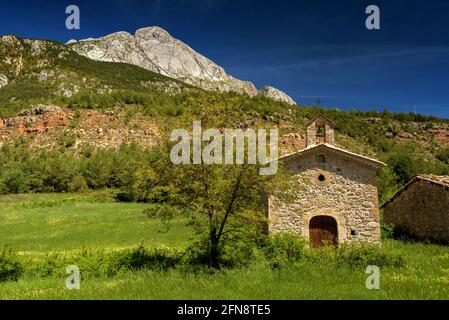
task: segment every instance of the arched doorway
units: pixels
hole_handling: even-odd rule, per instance
[[[328,246],[336,246],[338,243],[338,230],[337,221],[333,218],[329,216],[317,216],[310,219],[309,230],[309,234],[310,246],[313,248],[322,248]]]

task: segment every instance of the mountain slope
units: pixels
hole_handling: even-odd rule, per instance
[[[227,74],[224,69],[209,59],[200,54],[184,43],[174,38],[164,29],[157,27],[149,27],[137,30],[134,36],[126,32],[119,32],[97,39],[88,39],[77,42],[73,40],[69,42],[71,47],[78,53],[95,60],[128,63],[180,80],[207,90],[217,90],[223,92],[232,91],[243,94],[247,94],[252,97],[258,94],[256,87],[251,82],[239,80]],[[293,100],[280,90],[273,88],[269,91],[264,90],[262,95],[291,104],[296,104]]]
[[[163,92],[173,94],[179,93],[185,90],[199,90],[182,82],[130,64],[94,61],[78,54],[67,46],[53,41],[30,39],[21,39],[12,35],[0,36],[0,115],[14,115],[23,108],[35,103],[59,102],[63,98],[72,98],[78,96],[100,96],[124,90],[151,93]]]
[[[396,189],[418,174],[449,174],[449,121],[434,117],[411,114],[347,111],[306,107],[297,108],[283,102],[268,99],[261,94],[253,97],[246,95],[202,90],[182,82],[130,64],[96,61],[80,55],[67,46],[52,41],[22,39],[12,36],[0,37],[0,144],[3,150],[12,150],[11,158],[1,168],[0,175],[7,173],[7,179],[18,176],[14,170],[18,157],[13,151],[23,144],[48,151],[69,152],[77,155],[84,145],[89,145],[96,149],[117,149],[123,144],[136,142],[141,149],[157,144],[160,134],[175,128],[190,128],[193,121],[201,120],[204,128],[279,128],[282,138],[280,147],[283,152],[291,153],[304,147],[304,124],[318,113],[323,113],[335,122],[338,135],[337,142],[344,148],[354,152],[378,158],[389,165],[383,172],[379,180],[382,199],[387,199]],[[31,164],[24,164],[24,177],[33,167],[33,157],[29,156]]]

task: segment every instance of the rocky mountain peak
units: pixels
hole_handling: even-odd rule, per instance
[[[268,97],[275,100],[285,102],[292,105],[295,105],[296,103],[293,99],[284,92],[280,90],[270,86],[265,86],[259,90],[258,95],[261,96]]]
[[[233,91],[251,96],[255,96],[259,93],[253,83],[237,79],[226,73],[223,68],[206,57],[200,54],[183,42],[171,36],[169,32],[157,26],[138,29],[133,36],[127,32],[117,32],[98,39],[88,39],[75,42],[71,41],[70,46],[78,53],[92,59],[102,61],[129,63],[196,86],[208,90],[217,90],[223,92]],[[282,101],[292,102],[293,100],[284,93],[270,95],[263,93],[263,95],[275,99],[282,96]]]
[[[136,31],[135,36],[138,38],[142,38],[142,39],[158,41],[165,40],[169,41],[174,40],[174,39],[169,32],[168,32],[162,28],[157,26],[152,26],[154,27],[147,27],[139,29]]]
[[[133,36],[129,33],[124,31],[121,31],[108,35],[103,38],[107,39],[111,39],[116,40],[114,39],[132,40],[133,38]],[[93,39],[86,39],[86,41],[90,41]]]

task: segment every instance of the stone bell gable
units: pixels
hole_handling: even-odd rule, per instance
[[[271,196],[268,203],[269,229],[271,233],[291,232],[309,240],[312,247],[320,247],[327,243],[337,244],[343,242],[371,242],[375,243],[380,241],[380,220],[377,184],[377,172],[384,164],[376,160],[350,152],[336,146],[334,136],[334,124],[324,116],[319,115],[307,124],[307,147],[299,152],[286,156],[281,159],[285,167],[291,174],[294,187],[291,191],[294,201],[286,204]]]
[[[325,144],[335,145],[335,141],[334,132],[335,124],[329,119],[325,115],[319,114],[311,120],[306,124],[306,147],[312,146],[318,144],[327,143]]]

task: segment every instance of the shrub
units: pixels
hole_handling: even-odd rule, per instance
[[[395,226],[392,224],[386,224],[382,223],[381,226],[381,235],[382,239],[394,239],[395,237],[395,231],[396,233]]]
[[[16,261],[16,258],[12,255],[11,251],[4,250],[0,254],[0,282],[15,281],[22,275],[23,271],[23,267],[20,262]]]
[[[175,188],[172,186],[157,186],[149,190],[148,195],[146,199],[139,199],[137,200],[142,200],[146,202],[153,203],[157,203],[161,204],[164,203],[168,203],[173,197],[174,192],[175,194]]]
[[[32,273],[40,277],[45,277],[52,276],[58,269],[62,269],[63,264],[58,254],[47,254],[42,260],[34,264],[32,269]]]
[[[68,191],[71,192],[82,192],[88,190],[88,188],[87,184],[85,180],[82,176],[75,176],[71,182],[69,182],[68,187]]]
[[[436,158],[441,161],[447,163],[445,164],[449,164],[449,148],[444,148],[440,150],[439,150],[436,155]]]
[[[134,199],[132,193],[128,190],[122,189],[123,190],[119,190],[115,195],[115,200],[119,202],[128,203],[132,202],[136,199]]]
[[[26,271],[27,275],[41,277],[49,277],[51,276],[66,277],[66,267],[69,265],[76,265],[81,271],[81,276],[84,278],[105,276],[109,277],[114,276],[118,273],[119,269],[116,262],[120,254],[113,252],[109,252],[104,250],[88,249],[83,248],[81,251],[74,254],[47,254],[39,259],[27,262]]]
[[[181,251],[164,247],[159,247],[148,249],[142,246],[141,246],[136,249],[130,250],[120,254],[116,262],[117,269],[134,270],[148,269],[157,270],[167,270],[171,268],[175,268],[181,261],[182,255]]]
[[[194,242],[186,249],[184,254],[183,259],[184,264],[191,266],[206,266],[210,264],[209,257],[209,251],[210,249],[208,243],[208,239],[204,237],[203,239]]]
[[[265,256],[269,262],[272,268],[279,268],[286,264],[291,263],[299,262],[302,257],[304,251],[306,246],[306,242],[302,239],[295,235],[286,233],[273,236],[274,237],[269,238],[267,242],[262,249]]]
[[[225,244],[222,250],[222,254],[221,258],[220,265],[226,268],[230,268],[243,267],[247,266],[253,259],[254,253],[254,243],[250,241],[243,239],[233,239],[229,241],[225,241]]]
[[[110,277],[118,274],[119,268],[116,262],[117,256],[118,254],[114,252],[109,252],[102,250],[93,250],[83,249],[80,255],[76,257],[71,261],[65,264],[73,264],[78,266],[82,271],[82,277],[95,276],[105,276]]]
[[[375,265],[379,267],[403,267],[405,264],[405,259],[401,256],[383,252],[379,246],[371,245],[342,245],[337,251],[337,262],[340,264],[345,264],[351,267],[366,267],[369,265]]]
[[[10,193],[14,194],[25,193],[29,191],[29,186],[28,177],[22,172],[18,170],[13,169],[12,171],[7,171],[2,179],[0,178],[0,194],[6,194]]]
[[[412,235],[409,231],[402,227],[396,226],[392,224],[381,224],[381,231],[382,239],[393,239],[408,243],[413,243],[417,241],[423,241],[431,243],[431,239],[419,239]]]
[[[247,266],[254,256],[254,243],[248,239],[235,237],[229,238],[231,236],[227,234],[227,238],[219,248],[219,264],[220,268],[234,268]],[[210,242],[207,236],[203,236],[189,246],[185,251],[183,257],[183,265],[192,268],[207,268],[211,267],[210,252]]]

